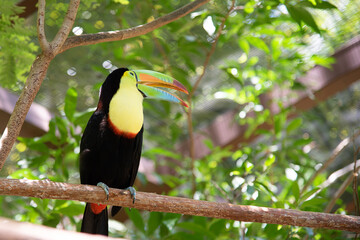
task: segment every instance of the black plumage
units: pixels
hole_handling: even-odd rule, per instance
[[[96,185],[101,182],[112,188],[124,189],[133,185],[136,177],[139,165],[141,153],[143,136],[143,126],[134,138],[130,138],[117,134],[110,125],[109,120],[109,105],[112,98],[119,88],[122,75],[129,69],[123,68],[114,71],[108,76],[102,86],[98,106],[96,110],[91,117],[86,127],[81,140],[80,149],[80,176],[82,184]],[[89,203],[87,203],[83,219],[81,232],[96,233],[107,235],[108,231],[108,225],[107,208],[95,215],[92,210]],[[113,207],[111,215],[115,215],[120,209],[120,207]]]

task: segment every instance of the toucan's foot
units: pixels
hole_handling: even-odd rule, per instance
[[[131,186],[127,188],[124,190],[128,190],[129,191],[131,196],[133,200],[133,205],[135,203],[136,197],[136,190],[132,187]]]
[[[101,187],[105,192],[106,196],[106,200],[110,199],[109,198],[109,188],[105,183],[101,182],[97,183],[97,186]]]

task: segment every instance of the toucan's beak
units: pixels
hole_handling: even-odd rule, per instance
[[[147,70],[134,70],[137,76],[138,80],[138,89],[142,91],[146,96],[146,97],[160,99],[174,102],[179,103],[187,108],[189,106],[181,99],[175,95],[166,91],[157,88],[155,87],[168,88],[173,89],[188,94],[187,90],[180,82],[173,78],[167,75],[158,72]]]

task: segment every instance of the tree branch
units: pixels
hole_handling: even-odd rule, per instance
[[[210,0],[196,0],[166,15],[156,19],[153,21],[146,24],[122,30],[115,31],[101,32],[93,34],[85,34],[78,36],[69,37],[65,42],[62,47],[60,51],[61,52],[71,48],[99,43],[105,42],[116,41],[122,40],[135,37],[146,34],[158,28],[176,20],[186,15],[208,2]]]
[[[46,38],[45,29],[45,8],[46,4],[45,0],[39,0],[38,5],[37,25],[38,37],[39,43],[41,48],[43,52],[45,52],[49,50],[49,44]]]
[[[0,139],[0,168],[1,170],[9,154],[19,134],[26,117],[26,115],[36,95],[40,88],[42,82],[46,75],[47,70],[51,60],[52,56],[41,54],[35,60],[32,66],[28,77],[23,90],[17,101],[12,114],[11,115],[7,125]]]
[[[214,41],[212,42],[210,51],[206,55],[202,68],[202,72],[201,72],[188,95],[188,100],[189,106],[186,112],[187,116],[187,121],[189,137],[189,154],[191,161],[190,167],[192,176],[191,185],[191,193],[194,195],[196,191],[196,177],[194,172],[195,166],[195,150],[194,133],[193,129],[192,110],[192,100],[193,96],[199,85],[204,76],[210,61],[211,56],[214,54],[219,39],[225,26],[225,23],[228,18],[233,10],[235,6],[235,0],[232,0],[232,3],[225,16],[222,20],[220,25],[217,31]]]
[[[328,213],[331,212],[331,211],[335,205],[337,200],[341,197],[347,188],[351,183],[353,179],[354,176],[352,174],[347,177],[347,178],[342,184],[333,196],[330,201],[327,205],[324,211],[324,212]]]
[[[71,30],[75,20],[77,12],[80,2],[80,0],[71,0],[69,4],[68,10],[64,19],[63,23],[61,27],[57,33],[54,39],[51,43],[51,47],[54,54],[57,55],[60,51],[64,44],[64,43],[68,36]]]
[[[360,130],[358,130],[358,131],[354,133],[352,137],[348,137],[341,141],[336,147],[333,151],[329,159],[325,161],[321,167],[314,173],[306,183],[304,187],[302,188],[301,193],[301,194],[305,192],[306,190],[312,183],[319,174],[329,167],[329,166],[336,158],[345,148],[348,144],[359,136],[360,136]]]
[[[349,173],[349,172],[353,172],[355,171],[354,168],[358,171],[360,170],[360,166],[357,166],[356,168],[356,164],[360,164],[360,159],[356,161],[354,162],[356,163],[352,163],[336,171],[329,175],[329,177],[324,182],[319,185],[319,191],[328,187],[333,183],[339,179],[341,177]],[[354,173],[350,174],[353,175],[354,175]]]
[[[299,226],[315,228],[323,228],[360,232],[360,217],[344,215],[313,212],[307,212],[285,209],[280,209],[252,206],[236,205],[225,203],[210,202],[176,197],[165,196],[152,193],[138,192],[135,204],[133,204],[129,192],[124,190],[110,188],[109,195],[109,200],[105,200],[105,194],[102,188],[94,186],[87,185],[52,182],[48,180],[32,180],[0,179],[0,194],[54,199],[73,200],[135,208],[149,211],[166,212],[190,215],[237,220],[240,221]]]

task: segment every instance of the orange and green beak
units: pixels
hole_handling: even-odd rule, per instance
[[[147,70],[134,70],[137,76],[138,84],[138,89],[144,93],[148,98],[160,99],[178,103],[186,107],[189,107],[184,101],[177,96],[171,93],[161,89],[157,88],[158,87],[164,88],[168,88],[183,92],[189,94],[187,90],[180,82],[173,78],[167,75],[158,72]]]

